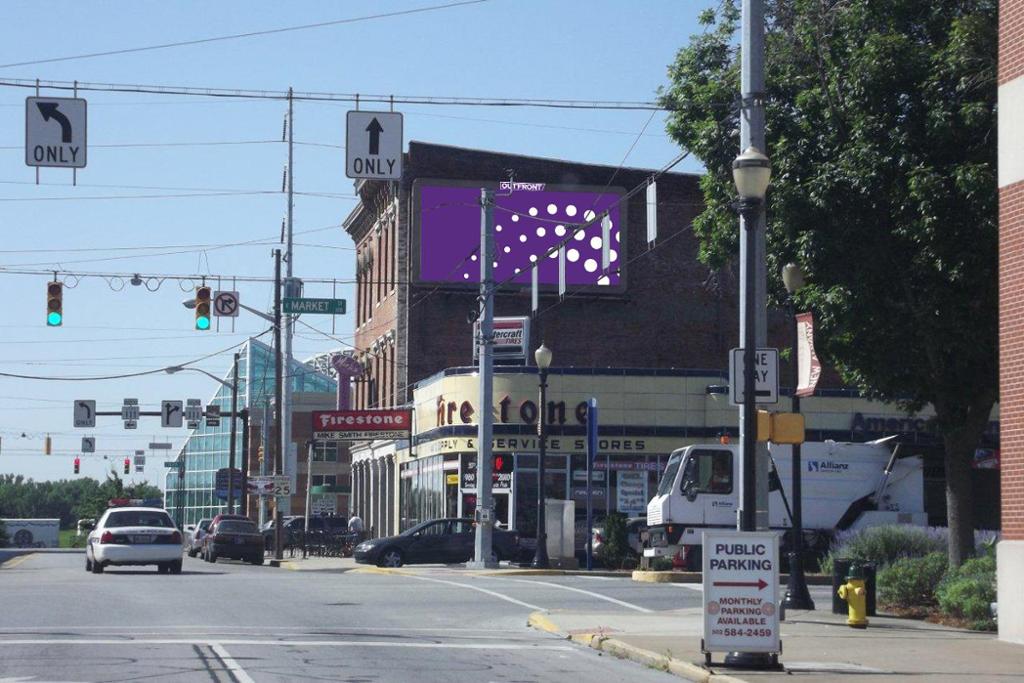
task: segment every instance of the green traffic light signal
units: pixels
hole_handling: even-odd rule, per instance
[[[60,326],[62,322],[62,317],[61,313],[57,312],[49,312],[47,319],[47,326]]]
[[[63,284],[56,280],[48,283],[47,288],[47,326],[62,326],[62,300]]]
[[[204,285],[196,288],[195,297],[195,329],[202,331],[209,330],[211,326],[211,288]]]
[[[203,330],[208,330],[210,327],[210,320],[208,316],[197,316],[196,321],[196,329]]]

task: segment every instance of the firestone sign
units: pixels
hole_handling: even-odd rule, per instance
[[[409,438],[412,422],[412,410],[343,410],[341,411],[313,411],[312,416],[314,439],[324,441],[341,441]]]
[[[702,652],[741,652],[778,654],[781,650],[777,604],[778,592],[778,535],[773,532],[745,532],[721,530],[703,532],[703,577],[704,623]]]

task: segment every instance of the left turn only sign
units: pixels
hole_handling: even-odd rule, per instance
[[[28,166],[47,167],[85,168],[87,155],[86,137],[87,133],[87,104],[85,99],[65,98],[28,97],[26,101],[26,130],[25,161]]]

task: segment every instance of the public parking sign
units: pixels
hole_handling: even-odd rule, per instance
[[[28,97],[26,101],[26,121],[25,162],[28,166],[49,167],[84,168],[86,164],[86,100],[78,98]]]
[[[704,624],[702,653],[721,652],[779,653],[781,649],[778,607],[778,535],[773,532],[745,532],[725,530],[703,531],[703,590]]]

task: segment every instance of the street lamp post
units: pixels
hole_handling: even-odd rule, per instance
[[[741,512],[738,522],[739,531],[756,531],[755,451],[756,447],[756,382],[755,367],[756,327],[755,290],[756,266],[754,244],[762,207],[770,179],[771,171],[769,159],[755,147],[749,147],[733,161],[733,176],[739,197],[738,208],[742,216],[746,233],[745,248],[745,304],[743,312],[743,370],[744,374],[743,421],[741,434],[742,456],[742,489]]]
[[[803,567],[802,487],[801,446],[798,442],[792,446],[792,530],[791,549],[789,553],[789,575],[786,592],[783,603],[788,610],[814,610],[815,606],[808,589]],[[789,263],[783,268],[782,277],[788,295],[787,302],[792,317],[791,380],[793,391],[791,402],[791,411],[796,414],[800,414],[800,398],[797,393],[799,382],[798,349],[798,329],[794,295],[804,284],[803,272],[797,264]]]
[[[535,353],[535,358],[538,369],[539,380],[538,432],[539,442],[537,515],[537,529],[536,533],[537,545],[532,566],[536,568],[549,568],[550,565],[547,548],[545,497],[546,424],[546,395],[548,370],[552,360],[552,351],[542,343]]]

